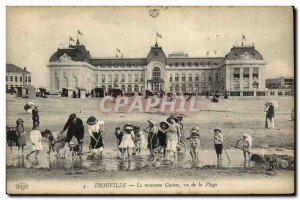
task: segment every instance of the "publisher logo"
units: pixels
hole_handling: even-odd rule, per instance
[[[15,185],[16,189],[21,190],[26,190],[28,188],[28,184],[24,183],[18,183]]]

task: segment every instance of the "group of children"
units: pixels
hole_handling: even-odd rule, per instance
[[[142,149],[149,149],[151,158],[155,161],[163,154],[163,158],[167,160],[171,160],[170,158],[174,156],[173,163],[177,163],[177,155],[179,150],[184,146],[186,147],[185,141],[189,141],[190,147],[190,154],[193,162],[198,162],[199,160],[200,137],[199,128],[195,127],[191,128],[189,137],[184,138],[183,120],[182,116],[177,116],[171,115],[164,121],[160,122],[157,127],[155,120],[148,120],[148,126],[143,130],[138,126],[127,123],[123,128],[117,127],[115,131],[115,135],[117,140],[118,156],[120,153],[123,160],[127,157],[129,159],[131,155],[140,155]],[[65,135],[61,132],[53,132],[46,130],[41,133],[38,129],[38,124],[34,124],[33,129],[30,133],[30,140],[32,144],[32,151],[26,155],[27,159],[33,152],[37,158],[39,152],[43,150],[42,141],[42,137],[45,137],[49,139],[49,155],[51,150],[56,151],[58,155],[59,150],[64,148],[67,142],[71,152],[76,151],[76,146],[70,141],[66,141],[67,134]],[[91,138],[90,149],[92,156],[100,156],[102,159],[102,155],[104,144],[102,135],[104,131],[104,121],[98,121],[93,115],[87,119],[88,131]],[[22,147],[22,151],[26,143],[25,131],[22,119],[18,119],[16,127],[11,124],[7,126],[7,142],[9,147],[15,146]],[[214,128],[214,143],[218,164],[222,163],[223,137],[222,132],[220,128]],[[242,148],[245,160],[248,158],[250,160],[252,141],[251,135],[243,132],[243,136],[236,141],[236,147],[241,140],[242,142]],[[81,150],[78,147],[78,152]],[[80,120],[78,117],[76,121]]]
[[[184,145],[186,139],[190,141],[190,151],[193,161],[198,161],[198,152],[200,145],[200,136],[198,127],[193,127],[188,138],[184,138],[184,133],[182,121],[183,118],[180,116],[175,116],[171,115],[167,120],[159,123],[157,128],[156,121],[152,120],[148,120],[148,126],[143,130],[140,129],[140,127],[127,123],[123,128],[117,127],[115,131],[115,135],[117,140],[117,147],[122,155],[122,159],[125,160],[126,154],[129,160],[131,154],[133,155],[137,154],[140,155],[141,149],[149,149],[151,157],[155,160],[159,157],[162,152],[164,159],[169,160],[172,155],[174,156],[174,163],[178,162],[177,161],[177,155],[178,151]],[[147,140],[144,132],[148,134]]]

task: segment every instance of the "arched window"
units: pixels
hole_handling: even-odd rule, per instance
[[[189,84],[188,87],[189,92],[192,92],[193,90],[193,85],[191,84]]]
[[[179,92],[179,85],[177,83],[175,86],[175,92]]]
[[[170,92],[173,92],[173,86],[170,86]]]
[[[137,92],[139,92],[139,86],[137,85],[134,86],[134,91]]]
[[[256,88],[257,89],[259,85],[260,84],[256,81],[254,81],[253,84],[253,88]]]
[[[239,81],[235,81],[234,84],[234,89],[240,89],[240,85]]]
[[[244,89],[249,89],[249,82],[248,81],[244,81],[243,86]]]
[[[105,91],[106,91],[106,87],[107,86],[103,85],[100,87]]]
[[[195,87],[196,92],[199,92],[200,89],[198,84],[196,84]]]
[[[128,85],[127,90],[128,92],[132,92],[132,86],[130,85]]]
[[[161,71],[160,68],[156,67],[153,69],[153,71],[152,75],[153,79],[160,79],[161,75]]]
[[[125,85],[122,85],[121,88],[122,91],[125,91]]]
[[[108,90],[109,92],[112,88],[112,85],[108,85]]]
[[[182,89],[181,87],[182,92],[186,92],[186,85],[184,84],[182,84]]]

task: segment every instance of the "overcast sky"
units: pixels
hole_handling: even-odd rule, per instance
[[[84,34],[79,38],[89,51],[93,57],[111,57],[115,55],[115,48],[120,49],[125,57],[146,57],[150,49],[155,43],[155,36],[157,31],[163,37],[157,41],[166,54],[179,51],[188,53],[190,57],[206,56],[206,51],[210,52],[210,57],[223,57],[228,53],[235,42],[241,44],[242,34],[247,38],[245,44],[254,44],[256,49],[260,52],[267,63],[267,77],[290,76],[294,75],[293,28],[293,21],[292,8],[284,7],[245,7],[241,8],[225,7],[187,7],[183,8],[175,7],[159,7],[159,15],[155,19],[149,15],[149,7],[47,7],[16,7],[9,7],[7,11],[7,63],[12,63],[22,67],[26,66],[28,70],[32,73],[33,85],[38,86],[48,87],[47,79],[48,73],[46,66],[50,57],[57,49],[61,43],[68,47],[69,36],[76,38],[77,28]]]

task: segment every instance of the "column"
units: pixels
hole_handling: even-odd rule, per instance
[[[243,68],[241,65],[240,70],[240,80],[239,78],[240,84],[240,96],[243,96],[243,92],[242,94],[243,88]]]
[[[249,89],[250,91],[253,90],[253,75],[252,77],[253,73],[253,68],[251,65],[249,68]]]

